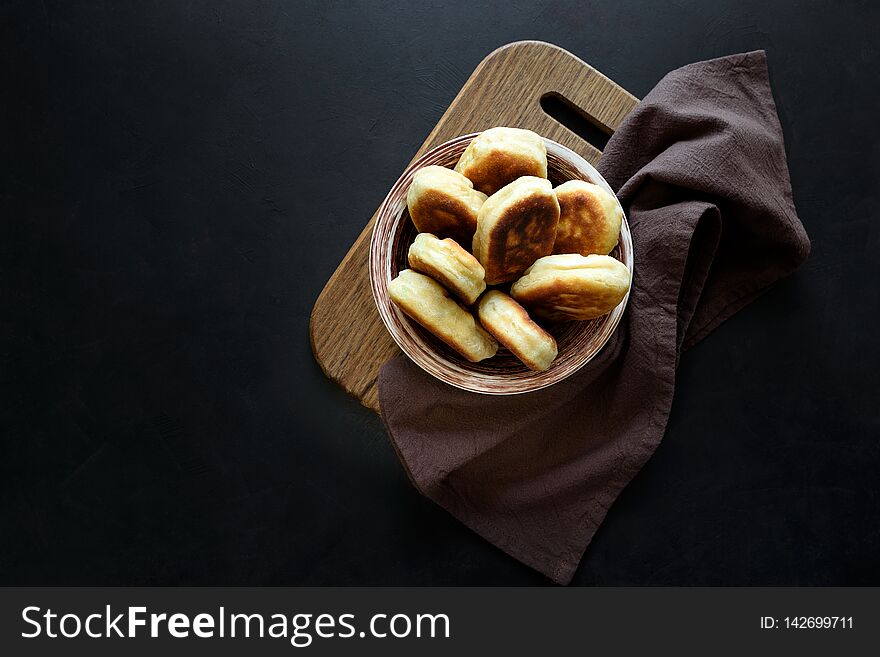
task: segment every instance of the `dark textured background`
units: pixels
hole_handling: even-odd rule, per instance
[[[566,47],[639,96],[671,69],[702,58],[765,47],[787,144],[796,202],[814,245],[808,264],[683,357],[670,426],[658,452],[614,506],[574,578],[580,584],[880,584],[880,393],[878,366],[878,81],[880,12],[869,2],[606,2],[406,3],[380,10],[381,3],[213,2],[68,2],[4,2],[0,11],[0,357],[0,584],[545,584],[546,580],[496,550],[415,492],[398,464],[378,419],[326,380],[310,356],[308,314],[323,284],[397,176],[483,55],[507,41],[536,37]]]

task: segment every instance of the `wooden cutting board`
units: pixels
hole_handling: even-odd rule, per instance
[[[541,106],[541,99],[546,97],[560,99],[609,136],[638,102],[637,98],[569,52],[551,44],[534,41],[521,41],[506,45],[489,54],[478,66],[413,158],[417,157],[438,144],[457,136],[499,126],[527,128],[570,148],[595,165],[601,154],[599,150],[547,114]],[[336,269],[316,301],[309,321],[312,351],[325,374],[371,409],[379,412],[377,380],[381,366],[399,351],[381,322],[371,294],[368,267],[369,245],[375,214]]]

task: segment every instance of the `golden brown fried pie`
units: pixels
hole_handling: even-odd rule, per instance
[[[490,195],[521,176],[532,176],[547,178],[547,159],[546,148],[542,138],[532,131],[517,128],[497,127],[486,130],[472,140],[462,155],[455,169],[472,181],[475,189]]]
[[[529,368],[536,371],[543,371],[549,368],[557,354],[557,346],[554,338],[531,319],[525,309],[516,301],[508,295],[496,290],[490,290],[479,300],[478,313],[482,326]]]
[[[511,288],[511,295],[537,317],[555,321],[594,319],[609,313],[622,301],[630,287],[630,273],[626,265],[607,255],[594,255],[565,254],[547,256],[536,261]]]
[[[524,176],[507,185],[491,196],[483,205],[478,213],[477,228],[473,241],[473,253],[484,267],[486,284],[492,285],[515,279],[540,257],[550,254],[555,240],[559,215],[559,205],[549,180],[531,176]]]
[[[471,362],[477,362],[495,355],[499,346],[493,337],[478,325],[473,315],[451,298],[445,288],[429,277],[409,269],[405,269],[388,285],[389,297],[406,314]]]
[[[612,251],[618,242],[623,214],[615,196],[598,185],[579,180],[571,180],[557,187],[555,191],[560,207],[560,217],[553,254],[577,253],[583,255],[595,254],[606,255]]]
[[[411,268],[434,279],[468,305],[473,304],[486,287],[484,278],[485,272],[477,259],[453,240],[448,238],[442,240],[428,233],[420,233],[408,251],[408,261]]]
[[[431,165],[418,170],[415,174],[407,195],[407,203],[409,214],[419,232],[428,232],[439,236],[452,238],[468,249],[475,231],[478,211],[487,198],[485,194],[473,189],[473,183],[463,175],[445,167]]]

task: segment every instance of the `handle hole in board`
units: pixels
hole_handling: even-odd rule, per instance
[[[600,151],[604,150],[610,138],[609,134],[593,121],[583,110],[560,94],[555,92],[550,92],[542,96],[540,100],[541,107],[546,114],[596,148]]]

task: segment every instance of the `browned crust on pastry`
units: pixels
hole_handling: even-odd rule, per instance
[[[574,255],[552,255],[538,262],[520,279],[511,286],[511,296],[521,303],[535,316],[554,321],[585,320],[597,318],[610,312],[625,298],[630,286],[630,275],[623,264],[609,256],[593,255],[585,257]],[[573,262],[578,266],[555,268],[554,259],[564,259],[568,265]]]
[[[529,307],[536,316],[555,321],[594,319],[605,315],[615,308],[625,296],[627,289],[623,288],[584,284],[571,278],[567,278],[544,284],[526,293],[516,294],[517,300]],[[572,309],[567,311],[559,310],[560,306]]]
[[[470,246],[477,224],[477,213],[461,200],[439,190],[429,190],[419,195],[413,207],[409,207],[410,215],[419,232],[431,233],[443,237],[450,237],[461,245]]]
[[[560,207],[560,219],[553,249],[554,254],[577,253],[583,255],[596,254],[605,255],[611,252],[618,242],[619,230],[619,220],[615,221],[615,217],[609,216],[608,210],[598,195],[606,190],[597,191],[580,188],[571,188],[556,191]]]
[[[558,217],[558,205],[552,195],[533,195],[518,201],[506,208],[489,232],[487,250],[483,264],[486,271],[486,284],[497,284],[514,279],[527,269],[535,260],[551,253],[556,236]]]
[[[506,185],[520,177],[525,176],[546,177],[546,172],[539,161],[495,149],[490,154],[480,158],[476,162],[460,171],[473,182],[474,188],[488,195],[493,194]]]

